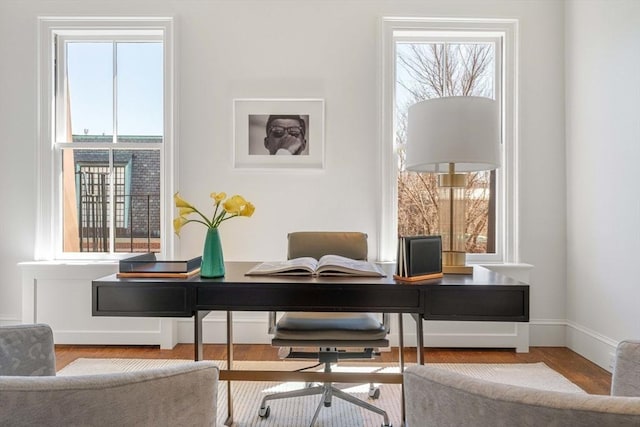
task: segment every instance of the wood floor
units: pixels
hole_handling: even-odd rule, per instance
[[[609,395],[611,383],[611,374],[574,352],[564,347],[531,347],[529,353],[520,353],[507,349],[443,349],[431,348],[425,349],[425,362],[430,363],[526,363],[543,362],[572,381],[588,393]],[[78,358],[128,358],[173,359],[192,359],[194,351],[192,344],[180,344],[171,350],[162,350],[155,346],[92,346],[56,345],[56,358],[58,370]],[[267,345],[241,345],[234,345],[234,360],[256,361],[261,360],[278,360],[277,349]],[[204,347],[204,359],[222,360],[226,358],[225,345],[207,344]],[[398,361],[397,347],[388,352],[383,352],[378,360],[391,363]],[[415,362],[416,352],[414,348],[405,350],[406,362]]]

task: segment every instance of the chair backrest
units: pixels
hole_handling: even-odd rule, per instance
[[[287,258],[290,259],[302,257],[312,257],[317,259],[328,254],[338,255],[359,260],[366,260],[368,255],[367,234],[360,232],[310,232],[293,232],[288,234],[288,249]]]
[[[611,395],[616,396],[640,397],[640,340],[624,340],[619,343],[616,350],[616,357],[614,369],[612,377]]]
[[[593,395],[581,393],[549,391],[488,381],[426,365],[412,365],[403,372],[406,419],[408,426],[494,426],[492,425],[531,427],[552,425],[557,426],[640,426],[640,398]]]
[[[201,361],[131,372],[69,376],[0,376],[0,426],[69,426],[73,425],[106,426],[216,426],[217,404],[218,367],[212,361]]]
[[[54,376],[56,372],[53,334],[51,328],[44,324],[30,324],[26,325],[4,326],[0,327],[0,375],[9,376]]]

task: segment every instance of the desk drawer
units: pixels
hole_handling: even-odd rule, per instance
[[[154,317],[193,317],[193,289],[182,285],[170,285],[144,284],[140,283],[131,285],[124,284],[112,285],[102,285],[94,283],[92,297],[93,301],[92,308],[94,316],[121,316]]]
[[[426,290],[425,295],[425,311],[424,318],[430,320],[494,321],[506,321],[529,322],[529,287],[480,286],[474,287],[435,286]]]
[[[197,287],[198,310],[212,310],[285,311],[338,311],[347,312],[351,311],[402,312],[420,312],[420,290],[416,288],[410,291],[406,289],[395,289],[391,286],[383,287],[368,285],[361,286],[352,284],[343,286],[329,285],[324,285],[298,287],[294,285],[276,286],[221,286]]]

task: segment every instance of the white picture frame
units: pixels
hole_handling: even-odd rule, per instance
[[[324,99],[317,99],[233,99],[234,154],[233,159],[234,168],[241,169],[247,168],[268,169],[324,169]],[[266,146],[267,131],[266,124],[271,115],[296,116],[305,123],[301,126],[304,130],[304,148],[295,155],[279,155],[283,153],[290,154],[282,150],[272,154]]]

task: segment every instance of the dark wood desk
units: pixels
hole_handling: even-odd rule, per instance
[[[502,321],[515,322],[529,322],[529,286],[482,267],[475,267],[473,276],[447,275],[443,278],[408,284],[393,280],[394,264],[383,265],[388,277],[382,278],[284,276],[259,277],[244,275],[256,262],[227,262],[225,278],[205,279],[198,276],[187,279],[117,279],[116,274],[92,281],[92,315],[97,316],[171,317],[194,317],[195,360],[201,360],[203,355],[202,320],[210,311],[227,311],[227,347],[228,367],[220,373],[221,380],[267,380],[363,382],[402,383],[402,374],[375,374],[233,370],[233,352],[232,311],[307,311],[340,312],[375,312],[398,313],[400,368],[404,367],[403,348],[402,313],[412,314],[416,322],[416,330],[418,363],[423,363],[423,337],[422,320]],[[229,392],[229,415],[232,420],[231,392]]]

